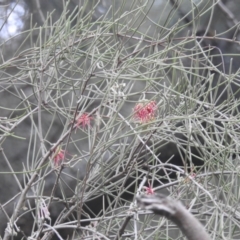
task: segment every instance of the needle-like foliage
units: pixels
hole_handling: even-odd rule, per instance
[[[239,69],[234,67],[234,58],[238,58],[240,54],[236,51],[228,63],[229,54],[221,50],[217,43],[234,44],[238,50],[239,41],[235,38],[229,38],[219,35],[210,35],[208,26],[201,35],[199,31],[202,16],[209,14],[217,7],[215,1],[192,1],[184,11],[180,1],[162,1],[161,8],[153,1],[113,1],[102,15],[98,15],[99,5],[89,0],[69,14],[66,7],[58,21],[53,23],[49,13],[43,26],[35,26],[19,35],[1,43],[2,54],[0,68],[0,85],[1,99],[0,106],[1,176],[11,176],[11,196],[0,204],[5,221],[0,222],[5,229],[2,239],[7,240],[14,236],[27,236],[31,239],[51,239],[54,235],[61,239],[179,239],[182,235],[176,226],[164,219],[156,219],[151,213],[137,208],[135,197],[141,193],[153,193],[165,191],[174,198],[182,201],[186,207],[204,226],[213,239],[240,239],[239,192],[239,141],[240,137],[239,112]],[[3,57],[15,37],[24,39],[12,58]],[[63,230],[70,231],[68,238],[61,235]],[[3,191],[8,190],[8,185],[2,187]]]

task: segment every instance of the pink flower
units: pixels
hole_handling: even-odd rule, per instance
[[[78,128],[80,126],[84,128],[87,126],[90,126],[90,119],[91,121],[92,117],[90,117],[88,113],[84,113],[76,119],[76,127]]]
[[[55,166],[59,166],[60,164],[64,159],[65,151],[60,148],[57,148],[54,153],[53,160],[54,160],[54,164]]]
[[[149,187],[144,186],[143,188],[144,188],[146,194],[149,195],[153,195],[155,193],[154,190],[150,185],[149,183]]]
[[[133,110],[134,112],[134,118],[142,123],[146,123],[154,119],[157,110],[157,106],[155,101],[150,101],[150,102],[146,104],[142,103],[138,103],[134,108]]]
[[[66,159],[66,155],[74,156],[70,154],[67,151],[63,150],[59,147],[57,147],[53,154],[53,158],[52,156],[54,163],[55,166],[59,166],[64,160],[65,157]]]

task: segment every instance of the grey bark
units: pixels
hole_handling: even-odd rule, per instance
[[[209,236],[204,227],[183,205],[182,203],[164,195],[160,194],[156,194],[154,195],[146,195],[138,197],[137,200],[140,206],[141,206],[147,210],[150,210],[154,213],[158,215],[164,216],[176,224],[180,229],[186,236],[188,240],[211,240],[210,236]]]

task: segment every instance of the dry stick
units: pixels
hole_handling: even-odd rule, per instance
[[[117,234],[114,239],[115,240],[119,240],[122,236],[124,233],[125,229],[127,226],[129,222],[134,215],[132,214],[131,214],[127,216],[121,226]],[[143,187],[147,179],[148,178],[144,177],[137,191],[137,197],[139,193]],[[131,206],[130,204],[130,209],[129,209],[131,212]]]
[[[143,195],[137,198],[138,204],[147,210],[153,211],[153,213],[164,216],[175,223],[186,236],[188,240],[212,240],[208,234],[205,230],[202,224],[183,206],[181,202],[174,200],[171,198],[161,194],[156,194],[154,195]]]
[[[117,240],[121,238],[121,237],[124,233],[125,229],[127,226],[129,222],[133,216],[134,215],[130,215],[126,217],[119,230],[117,234],[114,239],[115,240]]]

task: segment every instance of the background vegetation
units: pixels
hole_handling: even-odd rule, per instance
[[[183,239],[182,233],[177,230],[175,225],[163,218],[159,219],[137,207],[135,197],[142,193],[162,192],[182,201],[187,208],[203,223],[213,239],[239,239],[239,127],[239,18],[237,13],[240,7],[237,1],[214,1],[210,0],[168,1],[106,1],[37,1],[3,1],[1,16],[4,20],[1,27],[0,102],[0,139],[1,143],[0,202],[0,219],[1,235],[5,240],[14,238],[37,239]],[[10,33],[11,16],[17,8],[23,24],[19,24],[19,33]]]

